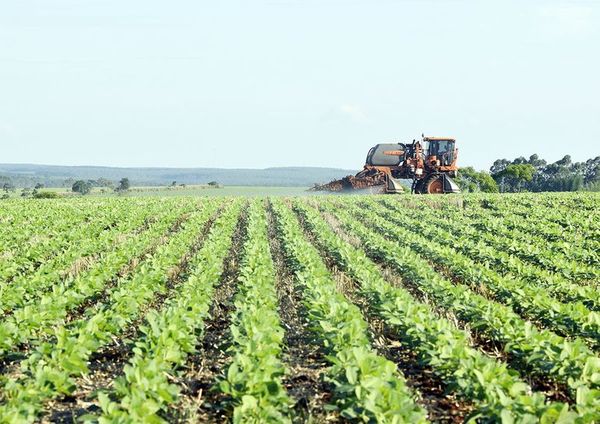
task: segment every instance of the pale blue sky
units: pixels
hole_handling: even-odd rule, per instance
[[[600,154],[600,1],[540,1],[248,0],[243,1],[57,0],[0,0],[0,161],[75,165],[257,167],[304,165],[361,168],[368,149],[377,142],[408,141],[421,135],[456,136],[460,150],[459,164],[487,168],[495,158],[538,153],[552,161],[568,153],[578,161]]]

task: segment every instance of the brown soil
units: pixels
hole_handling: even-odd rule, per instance
[[[168,270],[169,278],[167,282],[165,291],[156,295],[148,304],[142,306],[137,319],[132,322],[124,332],[114,336],[111,342],[92,354],[88,362],[89,374],[75,378],[76,391],[72,395],[53,400],[47,404],[45,414],[41,417],[42,422],[63,423],[72,423],[85,414],[98,412],[99,408],[95,400],[95,395],[98,391],[111,389],[115,379],[123,375],[123,369],[132,355],[132,349],[136,340],[142,336],[140,329],[144,322],[144,317],[151,309],[160,310],[167,300],[178,293],[176,289],[187,278],[191,259],[202,247],[210,228],[220,212],[220,209],[206,222],[193,245],[182,258],[179,264]],[[177,232],[188,216],[182,216],[171,228],[168,234],[170,235]],[[167,235],[160,239],[166,239]]]
[[[473,411],[473,404],[463,399],[459,399],[455,394],[449,393],[445,384],[434,374],[433,370],[420,362],[415,352],[407,348],[401,343],[396,331],[386,325],[384,320],[380,319],[371,307],[366,296],[360,293],[359,283],[346,274],[337,265],[333,257],[321,249],[323,259],[337,284],[339,291],[360,308],[369,326],[372,345],[380,355],[395,363],[406,380],[407,385],[420,395],[417,402],[427,410],[429,419],[435,422],[446,423],[453,423],[464,422],[465,418]],[[325,220],[334,224],[333,229],[343,240],[357,242],[356,238],[343,233],[338,223],[333,216],[328,215]],[[308,228],[301,215],[298,215],[307,237],[317,248],[321,247],[315,237]]]
[[[386,280],[392,284],[407,289],[414,298],[431,305],[437,314],[453,322],[457,328],[464,330],[470,337],[470,345],[478,349],[487,355],[499,361],[514,365],[514,369],[520,370],[520,375],[534,390],[545,394],[550,401],[573,402],[573,397],[569,394],[568,386],[551,381],[548,377],[528,373],[527,364],[523,363],[513,356],[504,351],[504,347],[501,343],[491,340],[485,335],[470,328],[469,323],[459,319],[450,311],[437,307],[434,301],[421,291],[418,286],[409,280],[401,278],[395,270],[384,264],[377,258],[371,257],[377,264]],[[361,243],[359,239],[344,232],[336,218],[329,214],[325,213],[326,219],[339,236],[347,240],[352,240],[352,244],[356,247],[361,248]],[[436,271],[457,285],[463,282],[454,275],[448,269],[433,261],[425,259]],[[485,286],[480,286],[477,292],[486,298]]]
[[[239,273],[239,262],[240,256],[246,236],[247,211],[243,211],[233,235],[233,242],[224,264],[224,270],[214,291],[210,317],[205,323],[202,339],[196,347],[197,352],[189,357],[186,364],[186,368],[177,381],[182,390],[179,402],[170,408],[166,415],[168,422],[204,422],[221,423],[229,420],[230,412],[226,406],[227,397],[214,388],[219,378],[226,372],[230,358],[227,349],[231,345],[230,324],[230,317],[234,309],[233,298],[236,292]]]
[[[382,265],[374,260],[374,263],[378,268],[384,278],[391,284],[398,287],[401,287],[409,292],[414,299],[422,303],[426,303],[437,313],[455,322],[457,321],[455,317],[446,310],[437,308],[436,306],[426,294],[420,290],[418,286],[407,280],[402,278],[397,272],[390,268]],[[363,244],[359,238],[345,231],[335,216],[327,212],[322,212],[323,217],[340,239],[350,244],[357,249],[363,249]]]
[[[284,341],[283,361],[288,372],[283,381],[284,386],[289,394],[296,402],[293,408],[295,422],[336,422],[340,420],[336,413],[325,410],[325,406],[333,398],[333,389],[330,384],[323,380],[329,366],[325,358],[325,354],[319,342],[309,330],[310,324],[305,307],[302,303],[302,298],[297,285],[294,284],[294,278],[286,263],[281,244],[277,236],[272,210],[268,208],[267,212],[270,247],[277,275],[277,292],[279,300],[279,315],[285,332]]]
[[[89,297],[81,304],[76,308],[70,312],[66,320],[68,323],[82,318],[84,314],[98,303],[102,299],[104,299],[108,291],[115,286],[118,282],[132,273],[143,260],[153,255],[159,246],[165,244],[171,236],[179,231],[184,222],[188,221],[190,213],[186,213],[179,217],[169,228],[166,233],[150,243],[150,244],[141,254],[130,259],[128,263],[120,269],[116,275],[108,281],[102,290],[94,295]],[[212,223],[212,218],[205,226],[202,235],[206,231]]]
[[[142,254],[133,258],[111,279],[106,284],[102,291],[88,298],[79,306],[69,313],[65,321],[66,323],[74,321],[83,317],[84,313],[95,305],[99,300],[104,298],[108,290],[116,285],[119,280],[133,272],[139,263],[146,257],[152,255],[158,246],[168,240],[168,237],[179,230],[183,222],[188,219],[189,214],[184,214],[175,221],[165,234],[151,244]],[[0,374],[8,374],[16,378],[17,373],[20,361],[27,358],[32,351],[33,347],[29,344],[25,344],[17,347],[14,352],[0,359]],[[144,226],[135,231],[140,232],[155,218],[151,218]]]

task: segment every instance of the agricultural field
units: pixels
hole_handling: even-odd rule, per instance
[[[53,422],[147,423],[168,422],[332,423],[341,422],[422,423],[429,422],[600,423],[600,195],[590,193],[440,196],[196,197],[191,196],[26,200],[10,199],[0,203],[0,423]]]
[[[235,196],[251,197],[274,196],[290,196],[317,195],[321,193],[307,191],[307,187],[254,186],[224,186],[216,188],[206,185],[188,185],[184,187],[179,186],[175,187],[161,186],[138,186],[132,187],[125,192],[117,193],[111,188],[105,187],[93,187],[91,191],[86,197],[100,197],[104,198],[119,197],[164,197],[199,196],[212,197]],[[60,197],[81,197],[81,195],[73,192],[70,188],[62,188],[52,187],[42,189],[39,191],[55,193]],[[9,198],[21,198],[22,189],[1,193],[5,195]]]

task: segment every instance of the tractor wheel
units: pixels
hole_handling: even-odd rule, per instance
[[[442,174],[431,174],[422,180],[417,192],[423,194],[444,194],[444,183]]]

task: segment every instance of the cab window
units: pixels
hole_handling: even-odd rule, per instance
[[[442,165],[448,166],[452,163],[454,154],[454,141],[444,140],[442,141],[437,141],[436,143],[432,143],[430,154],[437,156],[438,160],[440,160]]]

